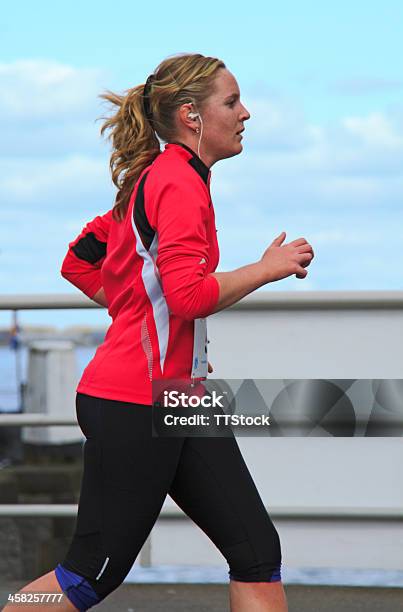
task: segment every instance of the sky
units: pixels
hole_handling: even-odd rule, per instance
[[[395,0],[324,3],[302,0],[275,2],[205,2],[175,7],[159,0],[149,3],[60,0],[56,2],[26,0],[3,7],[0,16],[0,277],[3,294],[78,293],[60,274],[60,266],[69,244],[88,221],[112,208],[115,193],[108,169],[110,147],[99,135],[100,122],[95,120],[106,112],[98,97],[106,89],[119,92],[143,82],[164,58],[175,53],[196,52],[222,58],[239,83],[242,101],[251,114],[244,133],[243,153],[212,166],[211,191],[215,209],[221,257],[218,271],[228,271],[258,260],[275,237],[286,230],[286,242],[304,236],[314,248],[315,256],[305,279],[288,278],[263,288],[270,291],[403,290],[403,2]],[[105,309],[70,311],[28,311],[20,313],[20,322],[65,326],[78,323],[108,326],[111,321]],[[0,326],[8,326],[12,314],[0,311]]]

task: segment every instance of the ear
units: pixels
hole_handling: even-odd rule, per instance
[[[198,117],[192,119],[188,117],[189,113],[193,113],[198,112],[194,108],[192,103],[186,103],[181,105],[178,110],[179,120],[180,123],[190,129],[194,130],[196,126],[199,126],[200,122]]]

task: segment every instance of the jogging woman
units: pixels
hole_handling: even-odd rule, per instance
[[[158,517],[167,493],[204,532],[225,557],[229,568],[230,603],[232,612],[260,612],[288,610],[280,575],[281,555],[279,536],[267,512],[241,454],[235,437],[152,437],[152,381],[160,379],[203,380],[207,375],[205,318],[233,304],[262,285],[293,275],[304,279],[314,251],[303,237],[285,245],[285,232],[273,240],[259,261],[230,272],[215,273],[219,257],[210,184],[212,164],[242,152],[241,134],[250,115],[241,102],[237,81],[221,60],[196,54],[180,54],[164,60],[146,82],[120,96],[109,92],[102,96],[116,107],[116,113],[105,121],[101,131],[109,130],[113,148],[110,165],[118,192],[113,209],[89,222],[70,246],[62,266],[61,274],[92,299],[108,308],[112,321],[105,338],[85,370],[77,388],[77,420],[86,438],[84,449],[84,469],[75,531],[65,558],[53,570],[25,587],[22,591],[63,592],[62,603],[44,605],[38,609],[87,610],[105,598],[123,582]]]

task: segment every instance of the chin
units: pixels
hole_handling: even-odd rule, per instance
[[[240,154],[243,150],[243,148],[242,143],[239,142],[236,146],[231,149],[231,151],[227,150],[227,151],[222,153],[222,154],[219,159],[226,159]]]
[[[241,142],[240,141],[236,147],[236,152],[233,153],[233,155],[239,155],[243,150],[243,146]]]

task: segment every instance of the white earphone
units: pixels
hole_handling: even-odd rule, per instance
[[[193,120],[194,120],[197,118],[199,118],[201,123],[201,131],[198,144],[198,155],[200,158],[200,144],[203,132],[203,122],[200,114],[196,112],[189,112],[187,117]]]

